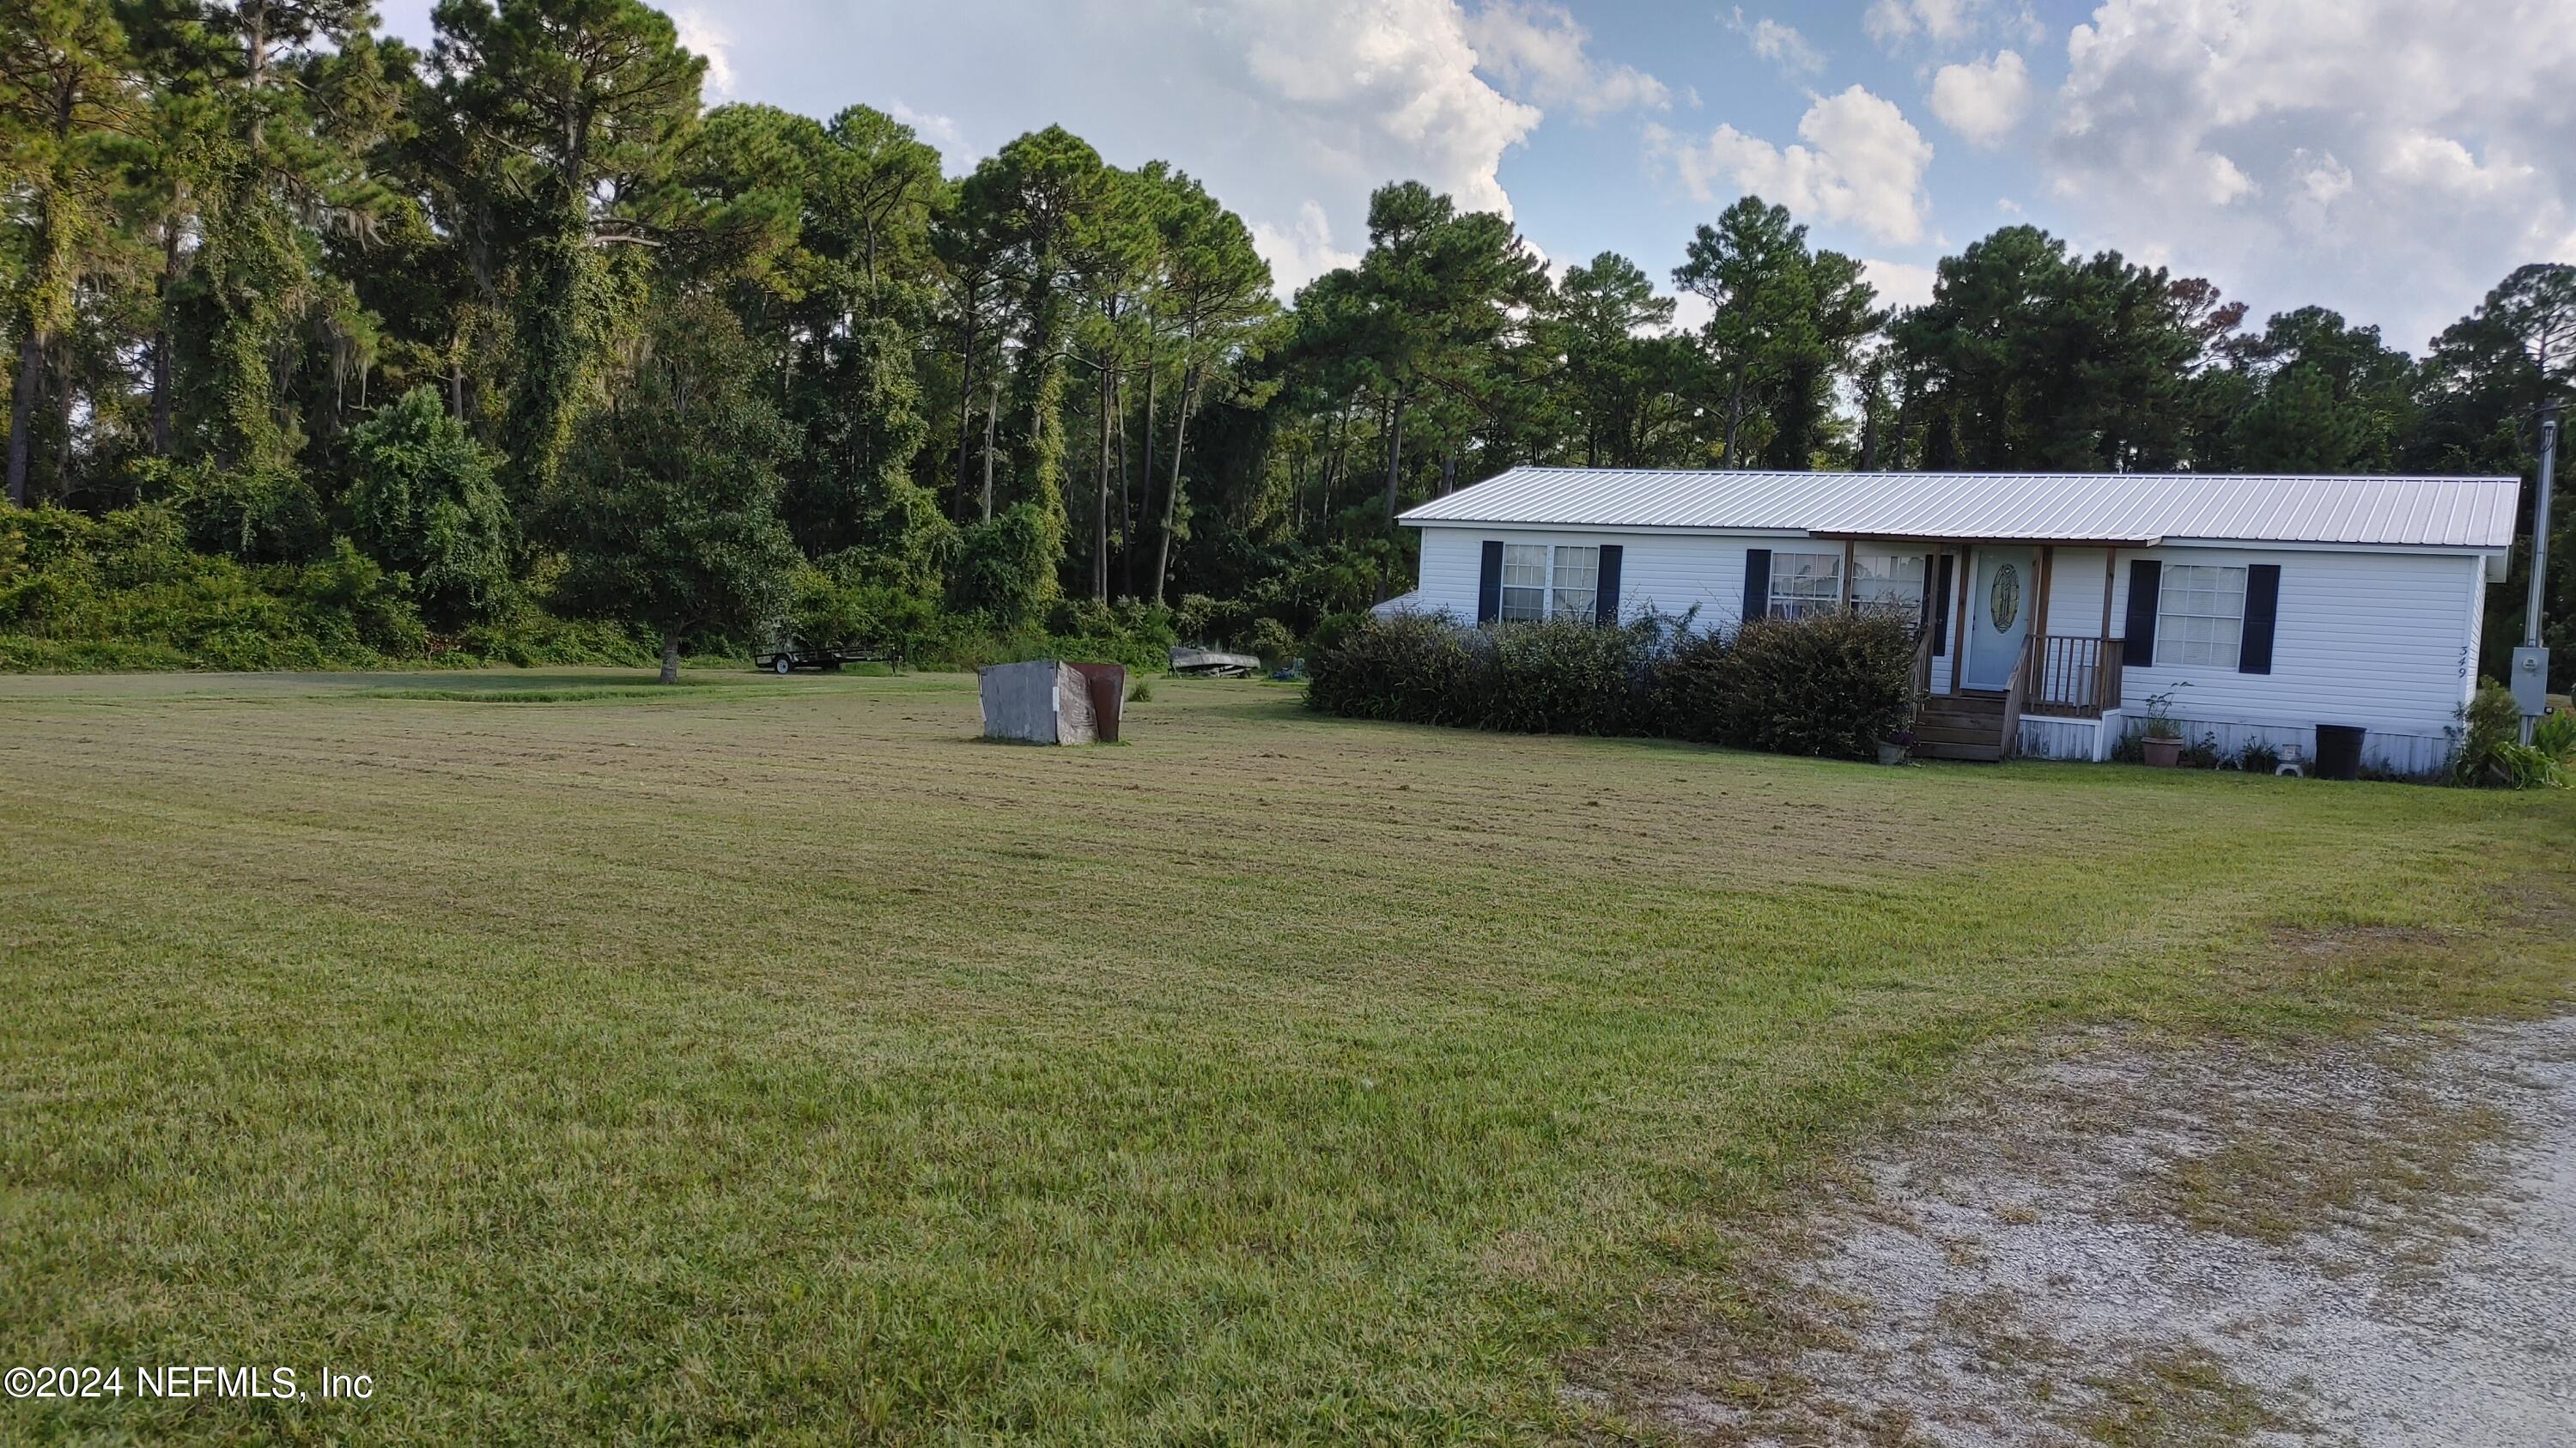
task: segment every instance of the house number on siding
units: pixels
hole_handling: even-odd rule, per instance
[[[2006,563],[1998,566],[1990,592],[1990,608],[1994,627],[1999,634],[2010,629],[2018,615],[2020,596],[2020,587],[2017,569],[2013,564]]]

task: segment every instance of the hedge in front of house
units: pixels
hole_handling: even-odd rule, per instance
[[[1655,732],[1650,663],[1663,630],[1649,621],[1619,628],[1572,621],[1524,622],[1468,631],[1434,616],[1402,615],[1386,619],[1368,618],[1318,636],[1324,642],[1309,659],[1308,706],[1349,717],[1528,733],[1627,734]]]
[[[1401,614],[1391,618],[1368,617],[1346,628],[1309,658],[1308,707],[1344,717],[1465,727],[1493,727],[1489,718],[1495,663],[1490,637],[1464,630],[1437,616]]]
[[[1800,620],[1756,619],[1727,639],[1695,696],[1678,712],[1680,735],[1781,754],[1856,759],[1874,758],[1877,741],[1904,725],[1914,711],[1915,634],[1909,622],[1887,614],[1863,611],[1820,615]]]
[[[1442,617],[1414,615],[1367,619],[1334,631],[1309,657],[1308,707],[1346,717],[1533,733],[1661,735],[1792,754],[1868,759],[1880,737],[1901,725],[1913,707],[1914,634],[1903,620],[1863,614],[1755,622],[1727,637],[1652,618],[1614,627],[1567,620],[1465,629]]]

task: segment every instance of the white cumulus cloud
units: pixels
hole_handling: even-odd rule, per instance
[[[1587,118],[1630,109],[1662,110],[1670,108],[1670,90],[1653,76],[1628,65],[1600,63],[1588,53],[1590,35],[1563,6],[1520,0],[1493,0],[1467,21],[1467,36],[1474,47],[1477,67],[1512,95],[1545,108],[1566,107]]]
[[[966,139],[960,123],[948,115],[917,110],[898,97],[887,101],[881,108],[892,119],[912,128],[917,138],[940,152],[944,168],[953,173],[970,169],[985,153]]]
[[[2017,52],[2006,48],[1988,58],[1943,66],[1935,75],[1930,95],[1932,110],[1943,123],[1973,145],[1990,148],[1999,144],[2022,120],[2030,106],[2032,86],[2026,64]]]
[[[1795,26],[1767,17],[1749,21],[1742,7],[1736,6],[1727,25],[1731,31],[1745,36],[1753,53],[1793,77],[1815,75],[1825,67],[1825,57]]]
[[[1253,244],[1271,267],[1276,291],[1285,299],[1325,272],[1358,264],[1361,253],[1335,246],[1329,219],[1321,203],[1310,199],[1300,205],[1294,225],[1285,227],[1264,221],[1251,227]]]
[[[684,47],[707,62],[701,92],[709,105],[736,99],[735,78],[731,63],[732,38],[725,28],[698,7],[682,6],[669,11],[678,41]]]
[[[2068,71],[2042,158],[2054,195],[2090,233],[2215,279],[2263,312],[2316,302],[2387,325],[2394,343],[2418,349],[2516,265],[2563,256],[2576,229],[2576,33],[2563,0],[2104,0],[2067,35]]]
[[[1864,27],[1871,38],[1887,48],[1920,36],[1938,44],[1960,40],[1972,32],[1986,6],[1986,0],[1876,0],[1864,16]]]
[[[1816,98],[1797,127],[1802,143],[1781,147],[1723,124],[1703,142],[1692,143],[1658,129],[1649,136],[1652,152],[1667,162],[1694,197],[1714,201],[1722,188],[1752,194],[1787,207],[1802,220],[1851,225],[1882,241],[1908,245],[1924,238],[1929,202],[1923,179],[1934,150],[1896,105],[1856,84],[1836,95]]]
[[[1925,305],[1932,300],[1937,273],[1934,267],[1877,259],[1863,259],[1862,264],[1863,277],[1876,291],[1880,307],[1909,307]]]

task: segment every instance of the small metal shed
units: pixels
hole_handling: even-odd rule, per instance
[[[986,666],[978,672],[984,739],[1066,745],[1117,741],[1126,670],[1117,664],[1073,664],[1053,659]]]

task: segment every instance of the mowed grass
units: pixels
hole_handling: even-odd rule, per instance
[[[1885,1110],[1936,1089],[1970,1046],[2105,1019],[2160,1032],[2321,1033],[2557,1007],[2576,984],[2570,799],[2043,765],[1889,770],[1639,742],[1514,738],[1321,720],[1274,685],[1158,682],[1117,749],[1047,750],[977,744],[970,678],[731,678],[638,701],[631,674],[0,679],[0,1365],[219,1363],[372,1374],[368,1402],[0,1402],[0,1437],[411,1442],[615,1440],[1498,1441],[1606,1431],[1563,1382],[1676,1299],[1725,1301],[1735,1228]]]

